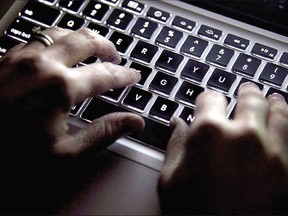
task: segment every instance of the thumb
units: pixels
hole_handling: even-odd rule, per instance
[[[145,126],[145,121],[140,116],[135,114],[122,112],[108,114],[95,120],[89,125],[75,134],[64,138],[55,145],[53,151],[54,155],[60,157],[76,158],[83,157],[94,154],[102,150],[111,144],[119,138],[124,135],[137,131],[141,131]]]
[[[161,172],[161,176],[160,181],[163,185],[170,184],[172,179],[176,176],[173,175],[178,171],[179,166],[183,163],[183,160],[185,156],[186,151],[185,149],[186,147],[187,137],[189,134],[189,126],[182,119],[178,118],[174,118],[173,120],[172,118],[171,124],[173,131],[170,139],[168,143],[166,151],[166,155],[163,167]]]

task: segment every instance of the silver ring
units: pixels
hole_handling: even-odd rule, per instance
[[[43,43],[46,47],[52,45],[54,42],[52,38],[48,35],[47,34],[43,34],[40,29],[40,27],[38,28],[36,28],[32,30],[35,34],[34,39],[35,39]]]

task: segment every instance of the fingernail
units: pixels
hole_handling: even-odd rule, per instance
[[[138,79],[137,83],[139,81],[140,81],[142,76],[141,75],[141,71],[137,70],[133,68],[130,68],[131,71],[133,71]]]
[[[242,83],[239,88],[238,90],[238,94],[242,93],[241,92],[246,90],[249,89],[253,88],[259,90],[259,88],[255,83],[251,82],[247,81],[249,82]]]
[[[282,101],[286,103],[286,101],[284,97],[280,94],[276,93],[272,93],[274,94],[270,94],[267,98],[270,102],[278,101]]]

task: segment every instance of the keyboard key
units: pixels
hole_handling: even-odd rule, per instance
[[[16,45],[20,43],[20,41],[18,41],[12,38],[5,35],[4,35],[0,37],[0,56],[4,56],[8,50],[15,46]]]
[[[179,16],[175,16],[175,17],[172,22],[172,25],[177,28],[190,32],[192,31],[196,24],[195,22]]]
[[[178,80],[177,78],[161,72],[158,72],[153,79],[149,86],[150,89],[154,91],[164,93],[165,95],[169,95],[177,82],[178,82]]]
[[[268,62],[260,75],[259,80],[279,87],[281,86],[288,73],[288,69],[269,62]]]
[[[144,11],[145,5],[142,3],[140,3],[136,1],[132,0],[124,0],[123,4],[122,2],[122,7],[133,12],[138,14],[142,13],[143,9]]]
[[[111,14],[107,20],[107,24],[112,27],[118,28],[122,30],[125,30],[128,26],[132,20],[133,19],[133,15],[124,11],[118,9],[114,9],[114,10]]]
[[[121,0],[100,0],[107,3],[111,5],[115,5]]]
[[[61,13],[60,11],[54,8],[48,6],[36,1],[28,1],[28,2],[25,6],[20,13],[21,16],[28,18],[45,25],[48,26],[52,26],[53,24],[60,15]]]
[[[181,118],[189,125],[191,124],[194,118],[194,109],[190,108],[185,106],[182,111],[180,115],[178,116]]]
[[[206,64],[190,59],[189,59],[182,71],[181,73],[181,77],[182,76],[189,79],[199,82],[201,82],[203,78],[206,74],[210,67]]]
[[[267,91],[266,97],[267,97],[272,94],[275,93],[277,93],[281,95],[285,98],[286,103],[288,103],[288,93],[286,92],[284,92],[280,90],[272,88],[268,88],[270,89]]]
[[[223,32],[222,31],[211,27],[206,25],[201,25],[201,26],[198,31],[198,35],[202,36],[203,37],[218,41],[222,35]]]
[[[171,136],[171,130],[169,126],[160,123],[145,117],[143,117],[145,121],[145,126],[144,130],[128,135],[128,138],[132,138],[133,140],[137,140],[143,143],[158,149],[165,151],[166,149],[167,144]]]
[[[133,41],[133,37],[132,37],[128,35],[123,34],[119,32],[114,31],[109,40],[114,44],[116,48],[119,52],[124,54]]]
[[[237,86],[236,90],[234,92],[234,96],[237,97],[238,95],[238,90],[241,85],[242,84],[246,82],[251,82],[255,84],[259,87],[260,90],[263,90],[264,87],[263,84],[261,84],[252,80],[246,79],[247,78],[242,78]]]
[[[86,22],[81,18],[77,17],[71,14],[66,13],[62,18],[60,22],[56,25],[59,27],[67,29],[76,30],[80,29],[84,24]]]
[[[249,45],[250,41],[246,39],[232,34],[228,34],[224,41],[224,45],[225,44],[228,46],[238,49],[243,50],[243,51],[246,50]]]
[[[284,52],[281,57],[280,59],[280,63],[285,65],[288,66],[288,52]]]
[[[191,56],[194,56],[200,58],[208,45],[208,42],[202,39],[189,35],[181,48],[181,53]]]
[[[227,66],[231,59],[234,54],[234,51],[225,47],[221,46],[217,44],[214,44],[212,48],[208,54],[206,58],[206,60],[208,63],[220,65],[220,66],[225,67]]]
[[[92,122],[93,120],[109,113],[117,112],[121,112],[128,111],[123,108],[112,104],[101,99],[95,97],[91,99],[91,100],[81,115],[81,119],[86,120],[84,121]]]
[[[128,107],[138,111],[143,112],[146,106],[152,97],[152,93],[149,92],[142,89],[140,89],[136,87],[131,87],[130,91],[128,93],[123,101],[123,104]]]
[[[79,112],[84,102],[85,101],[81,102],[78,104],[72,107],[69,114],[72,116],[76,116]]]
[[[140,71],[141,75],[141,79],[138,83],[138,84],[143,86],[147,79],[150,74],[151,74],[152,70],[152,69],[143,65],[139,64],[135,62],[132,62],[130,66],[130,68],[133,68],[139,71]]]
[[[97,24],[90,22],[88,26],[86,27],[97,33],[105,37],[108,33],[109,31],[109,29],[107,27],[101,26]]]
[[[169,122],[172,116],[178,107],[179,105],[175,102],[172,101],[158,96],[155,102],[149,112],[149,114],[153,117],[158,119],[163,120],[167,123]]]
[[[112,99],[114,101],[118,101],[120,97],[126,88],[121,88],[117,89],[111,89],[108,91],[102,94],[102,96],[106,97],[107,98]]]
[[[69,10],[75,12],[77,12],[83,4],[85,0],[68,0],[70,1],[64,0],[60,0],[59,5],[63,10]]]
[[[40,26],[32,23],[22,19],[15,19],[6,31],[6,34],[26,42],[30,40],[33,34],[32,30],[33,28],[37,28]]]
[[[158,8],[150,7],[146,15],[150,18],[164,23],[169,19],[170,15],[169,13],[162,10],[156,9]]]
[[[186,103],[190,105],[195,105],[195,102],[197,97],[200,93],[204,91],[204,88],[194,84],[184,81],[183,82],[176,95],[175,98],[180,101],[186,104]]]
[[[183,36],[183,33],[181,32],[166,26],[164,26],[159,34],[155,40],[157,44],[166,46],[170,48],[175,48],[177,44]]]
[[[257,58],[241,53],[240,54],[237,59],[232,68],[232,69],[234,72],[244,74],[249,76],[252,77],[254,76],[257,70],[261,63],[261,60]]]
[[[182,61],[184,57],[180,55],[167,50],[163,50],[163,51],[158,59],[155,64],[157,68],[163,69],[168,71],[171,72],[175,73],[178,67]]]
[[[232,85],[236,79],[236,75],[216,68],[213,72],[213,73],[209,79],[207,85],[208,83],[208,86],[214,89],[217,89],[226,93],[228,93]]]
[[[101,21],[109,9],[109,6],[107,5],[94,0],[90,1],[83,11],[83,13],[84,17]]]
[[[254,55],[271,60],[275,60],[274,59],[277,54],[278,50],[259,43],[255,43],[255,44],[252,49],[251,52]]]
[[[141,17],[140,17],[135,24],[131,30],[132,35],[138,36],[141,37],[148,39],[150,39],[155,30],[158,28],[158,24],[154,22]]]
[[[135,59],[148,63],[150,63],[152,59],[158,50],[159,48],[156,46],[142,41],[138,41],[138,42],[130,54],[131,58]]]

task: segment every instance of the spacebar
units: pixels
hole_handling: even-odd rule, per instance
[[[139,132],[128,135],[127,138],[128,138],[138,141],[154,148],[159,149],[165,151],[167,143],[170,138],[171,134],[170,127],[153,120],[146,117],[142,117],[144,118],[146,124],[144,130]],[[121,107],[117,106],[105,101],[98,98],[93,98],[82,114],[81,117],[84,119],[92,121],[96,118],[98,118],[106,114],[113,112],[124,112],[122,111],[131,112]]]

